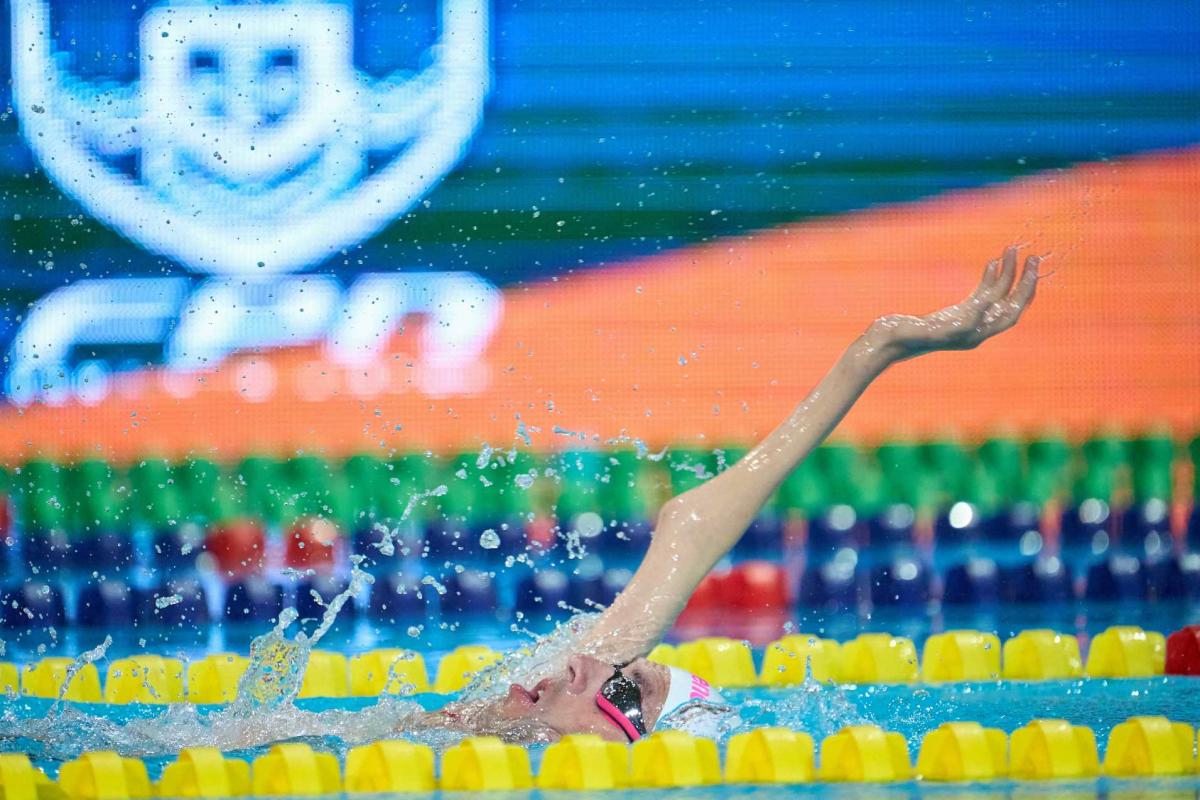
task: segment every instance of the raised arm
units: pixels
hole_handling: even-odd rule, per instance
[[[584,650],[616,664],[648,652],[671,626],[701,580],[736,543],[772,493],[793,469],[830,433],[872,381],[893,363],[935,350],[973,349],[986,339],[1014,325],[1035,294],[1040,257],[1028,256],[1021,279],[1017,282],[1017,249],[1009,246],[1001,258],[988,264],[977,290],[962,302],[925,316],[889,315],[876,320],[842,355],[830,371],[784,421],[735,465],[703,484],[668,501],[660,510],[652,543],[631,582],[599,619]]]

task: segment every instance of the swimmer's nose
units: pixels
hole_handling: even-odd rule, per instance
[[[573,694],[582,694],[593,684],[604,679],[599,674],[606,671],[611,673],[612,668],[592,657],[580,655],[574,655],[567,660],[567,690]]]

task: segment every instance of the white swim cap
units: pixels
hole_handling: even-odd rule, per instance
[[[669,686],[667,696],[662,709],[658,717],[659,721],[688,703],[695,701],[701,701],[714,704],[724,704],[724,698],[704,679],[685,670],[669,665]]]

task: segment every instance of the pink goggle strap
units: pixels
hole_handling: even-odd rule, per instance
[[[622,712],[602,695],[598,694],[596,698],[597,705],[604,714],[616,725],[620,728],[630,741],[635,741],[639,739],[641,735],[636,729],[631,722]]]

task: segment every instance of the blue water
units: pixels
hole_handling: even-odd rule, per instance
[[[971,720],[1010,731],[1036,718],[1062,718],[1094,729],[1102,755],[1111,727],[1133,715],[1160,715],[1194,724],[1200,721],[1200,679],[1170,678],[1063,682],[841,687],[813,685],[783,689],[727,690],[726,695],[742,716],[736,731],[777,724],[809,732],[818,741],[849,724],[872,723],[903,734],[914,762],[923,736],[945,721]],[[1079,636],[1084,654],[1093,635],[1114,624],[1135,625],[1167,634],[1187,624],[1200,622],[1200,603],[1194,601],[1103,603],[1081,601],[1046,605],[997,604],[986,608],[928,605],[837,611],[798,609],[775,613],[725,613],[709,619],[692,618],[672,632],[668,642],[720,634],[750,641],[761,664],[761,646],[786,633],[802,632],[845,641],[865,631],[884,631],[913,639],[919,649],[930,634],[954,628],[994,631],[1004,640],[1028,628],[1049,628]],[[188,737],[205,735],[204,719],[213,709],[179,712],[166,723],[155,723],[163,707],[78,704],[57,719],[52,743],[2,737],[23,722],[52,717],[62,710],[49,700],[0,697],[0,750],[27,752],[52,776],[62,762],[84,751],[114,747],[144,758],[153,778],[180,748],[196,742]],[[467,642],[485,644],[501,651],[512,650],[554,627],[549,617],[514,618],[501,612],[429,617],[395,626],[364,618],[361,608],[357,617],[342,613],[317,647],[350,654],[387,646],[421,651],[432,676],[442,655]],[[265,633],[263,624],[152,626],[110,631],[76,626],[8,633],[3,659],[20,663],[51,655],[76,656],[111,635],[113,642],[97,666],[103,675],[110,659],[147,651],[191,661],[220,650],[247,653],[252,639]],[[392,736],[396,722],[416,706],[432,710],[447,701],[444,696],[426,695],[409,700],[315,699],[296,701],[295,708],[321,716],[307,718],[311,730],[350,732],[348,739],[331,733],[302,738],[315,747],[340,754],[363,741]],[[1069,790],[1086,797],[1102,790],[1116,796],[1195,796],[1200,783],[1188,781],[1088,782],[1079,785],[1002,783],[970,788],[913,784],[871,790],[873,794],[916,796],[1060,796]],[[683,792],[698,797],[862,794],[862,787],[722,788]],[[165,744],[147,744],[147,736],[125,735],[147,724]],[[266,745],[226,751],[249,760],[267,751]],[[298,730],[290,716],[270,719],[271,730]],[[541,750],[531,751],[535,771]],[[315,619],[301,622],[311,633]],[[516,578],[501,570],[502,582]],[[864,564],[880,554],[867,552]],[[1000,560],[1003,551],[985,553]]]
[[[1062,718],[1094,729],[1102,756],[1110,728],[1133,715],[1160,715],[1194,724],[1200,720],[1200,680],[1176,677],[1146,679],[968,683],[936,686],[912,685],[834,687],[814,684],[791,688],[726,690],[726,698],[739,709],[740,725],[731,732],[767,725],[781,725],[811,732],[817,742],[847,725],[871,722],[904,735],[914,764],[922,737],[944,721],[973,720],[1009,732],[1035,718]],[[677,636],[733,634],[761,642],[793,629],[846,640],[863,630],[885,630],[914,638],[919,646],[928,634],[951,627],[972,627],[998,631],[1003,639],[1023,628],[1048,627],[1081,634],[1085,652],[1089,636],[1113,623],[1134,624],[1165,632],[1200,619],[1200,608],[1188,605],[1080,605],[1057,607],[1008,607],[989,613],[914,614],[911,610],[861,616],[846,614],[742,618],[722,625],[676,631]],[[382,629],[364,620],[335,630],[317,646],[350,653],[381,646],[411,646],[423,651],[431,671],[445,651],[470,640],[509,650],[529,637],[508,631],[493,619],[475,619],[423,630],[418,644],[402,630]],[[1153,781],[1089,781],[1078,784],[1001,782],[967,787],[910,783],[870,789],[875,796],[1088,796],[1107,792],[1110,796],[1195,797],[1200,782],[1190,779]],[[59,722],[60,741],[51,745],[29,740],[0,738],[0,750],[28,752],[48,774],[55,775],[62,760],[82,750],[111,746],[104,721],[125,725],[162,716],[163,707],[68,704],[71,708]],[[263,632],[255,627],[225,625],[182,634],[160,633],[156,642],[117,633],[106,658],[147,651],[188,658],[219,650],[247,651],[250,638]],[[357,698],[299,700],[295,707],[331,719],[331,729],[352,730],[371,739],[384,737],[392,722],[414,707],[408,701]],[[775,788],[727,787],[673,792],[672,797],[862,796],[864,788],[851,785]],[[17,723],[58,713],[52,701],[33,698],[0,698],[0,733]],[[331,735],[300,738],[314,746],[343,755],[360,741]],[[171,746],[158,753],[133,752],[144,757],[153,778],[175,756]],[[71,654],[96,643],[74,631],[52,649]],[[448,698],[423,694],[412,699],[426,709],[438,708]],[[265,746],[228,751],[230,755],[251,759],[267,751]],[[542,748],[530,750],[536,772]],[[6,658],[25,660],[11,651]],[[214,711],[202,708],[200,718]]]
[[[1064,718],[1093,728],[1102,751],[1112,726],[1134,715],[1161,714],[1173,719],[1193,721],[1200,719],[1200,680],[1169,678],[1030,683],[981,683],[940,686],[807,687],[788,689],[727,690],[727,699],[740,708],[744,726],[784,725],[808,731],[818,740],[851,723],[872,722],[905,735],[914,762],[922,736],[945,720],[976,720],[1009,732],[1036,717]],[[87,712],[117,722],[151,718],[163,712],[150,706],[104,706],[80,705]],[[1189,798],[1200,784],[1190,779],[1154,782],[1109,782],[1114,786],[1136,787],[1138,791],[1184,791]],[[26,699],[4,701],[3,713],[26,719],[46,715],[53,701]],[[297,701],[299,708],[312,711],[367,709],[375,704],[375,699]],[[28,751],[42,768],[54,775],[59,764],[35,742],[5,741],[3,749]],[[910,784],[888,791],[905,794],[955,795],[967,790],[960,786],[952,787]],[[344,754],[348,744],[331,736],[303,739],[316,747]],[[838,795],[854,788],[798,787],[786,789],[788,793]],[[1020,784],[1020,792],[1065,792],[1067,784]],[[161,756],[145,758],[152,777],[173,757]],[[233,751],[229,754],[249,759],[266,752],[266,746]],[[1003,796],[1016,785],[1006,782],[989,787],[986,794]],[[437,708],[445,699],[427,694],[416,699],[427,708]],[[1078,785],[1088,796],[1099,784],[1088,782]],[[726,796],[718,790],[700,792],[697,796]],[[535,771],[542,748],[531,750]],[[77,730],[80,741],[87,741],[89,730]],[[773,788],[773,797],[784,791]]]

